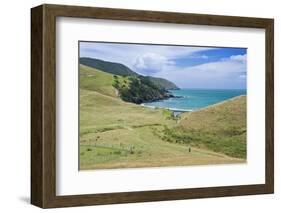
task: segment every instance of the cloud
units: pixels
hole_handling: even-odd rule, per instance
[[[84,42],[80,42],[80,57],[88,57],[97,58],[108,61],[121,63],[129,67],[140,74],[166,78],[177,84],[179,87],[186,88],[246,88],[246,83],[247,55],[240,53],[245,53],[245,49],[241,49],[237,54],[230,55],[231,48],[218,48],[183,46],[159,45],[126,44],[122,43]],[[209,62],[212,60],[217,60],[215,61]],[[191,63],[195,61],[197,63]]]
[[[192,54],[194,55],[191,55],[187,58],[192,59],[208,59],[209,57],[209,56],[202,54],[203,55],[196,54]]]
[[[148,65],[151,65],[150,70],[156,72],[162,70],[164,66],[173,64],[173,60],[186,57],[207,58],[207,55],[201,55],[200,53],[215,48],[201,47],[193,47],[181,46],[159,45],[148,45],[136,44],[114,43],[85,42],[80,42],[80,57],[88,57],[97,58],[109,61],[122,63],[141,74],[146,74],[148,70]],[[155,62],[152,61],[155,60]]]
[[[205,72],[210,72],[213,74],[229,75],[231,73],[240,73],[244,71],[246,67],[244,66],[246,66],[245,61],[246,63],[246,55],[233,55],[228,58],[224,58],[224,59],[214,62],[207,63],[188,68],[187,70],[191,70],[195,72],[202,72],[207,73]]]
[[[247,59],[247,55],[245,54],[243,55],[234,55],[230,57],[230,60],[235,61],[236,61],[240,62],[245,63]]]
[[[166,66],[173,65],[174,63],[173,61],[168,59],[168,58],[158,54],[154,53],[145,53],[145,54],[138,56],[135,60],[133,67],[145,74],[152,74],[160,71]]]
[[[245,79],[246,79],[246,74],[242,74],[238,76],[240,77],[238,78]]]
[[[163,70],[157,74],[158,77],[162,77],[170,80],[176,83],[180,87],[185,88],[189,87],[190,88],[245,88],[246,84],[246,64],[247,54],[243,55],[234,55],[227,58],[224,58],[218,61],[206,63],[190,67],[182,68],[176,67],[172,67],[169,69]]]

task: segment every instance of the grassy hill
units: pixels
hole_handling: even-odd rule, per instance
[[[148,76],[149,80],[153,82],[156,85],[165,89],[170,90],[174,90],[179,89],[175,84],[165,79],[161,78]]]
[[[190,147],[183,143],[175,143],[164,140],[165,130],[175,128],[182,123],[172,117],[170,111],[162,109],[151,109],[134,104],[122,101],[117,94],[116,89],[112,86],[114,79],[113,75],[99,70],[82,65],[80,65],[80,169],[130,168],[135,167],[181,166],[186,165],[216,164],[235,163],[245,162],[244,160],[228,156],[222,153],[218,153],[206,148],[202,148],[198,146],[192,146],[192,151],[189,150]],[[117,78],[126,85],[127,77],[120,76]]]
[[[98,69],[108,73],[110,73],[114,75],[125,76],[138,76],[140,75],[136,73],[126,66],[120,63],[111,62],[93,58],[82,57],[81,59],[80,57],[80,64],[86,65],[86,66]]]
[[[140,75],[132,70],[126,66],[120,63],[111,62],[93,58],[82,57],[79,61],[80,61],[80,64],[85,65],[114,75],[125,76],[123,77],[132,76],[137,77],[142,75]],[[167,90],[174,89],[178,89],[178,87],[173,83],[167,80],[162,78],[158,78],[149,76],[149,80],[159,87]]]
[[[82,65],[80,65],[80,89],[84,89],[86,90],[99,92],[99,93],[113,97],[117,97],[115,89],[112,87],[113,79],[113,75],[92,68]]]
[[[84,65],[80,65],[80,80],[81,88],[100,92],[107,95],[114,96],[118,94],[124,101],[129,102],[140,104],[140,103],[153,101],[160,100],[171,97],[171,95],[164,89],[152,82],[150,77],[138,76],[127,76],[113,75],[109,73],[98,70],[99,69],[89,67]],[[164,81],[164,79],[159,79],[160,82]],[[95,78],[95,83],[92,82]]]
[[[246,96],[240,96],[212,106],[207,108],[190,113],[185,113],[182,117],[177,126],[171,129],[166,128],[164,138],[171,142],[185,144],[208,149],[218,152],[226,154],[233,157],[246,158]]]

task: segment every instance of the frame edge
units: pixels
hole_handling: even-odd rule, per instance
[[[266,175],[266,184],[268,193],[274,193],[274,19],[268,19],[265,32],[266,46],[266,60],[265,58],[266,64],[265,70],[266,80],[266,121],[265,119],[266,127],[266,135],[265,139],[266,143],[266,169],[265,167]]]
[[[42,125],[42,83],[43,61],[43,7],[42,5],[31,9],[31,204],[39,207],[43,207],[44,199],[43,174],[43,167],[42,162],[43,154]]]
[[[266,105],[266,112],[269,113],[266,119],[266,183],[261,185],[245,186],[246,188],[239,190],[239,186],[229,187],[217,187],[213,188],[216,192],[211,192],[212,188],[206,189],[182,189],[177,192],[173,190],[155,191],[111,193],[111,197],[107,194],[56,196],[55,191],[55,140],[54,136],[55,128],[51,126],[55,124],[55,89],[55,16],[83,17],[108,18],[106,19],[137,21],[137,19],[126,16],[135,14],[138,18],[144,12],[145,16],[143,21],[148,21],[161,22],[164,16],[169,14],[175,17],[171,21],[184,14],[192,16],[191,24],[197,24],[192,22],[206,23],[208,25],[224,26],[233,19],[231,26],[236,26],[240,24],[245,27],[249,22],[246,17],[243,17],[243,23],[239,23],[239,17],[198,14],[174,13],[170,12],[119,9],[107,8],[91,8],[91,12],[87,13],[88,7],[77,7],[73,6],[44,4],[31,9],[31,120],[31,203],[36,206],[43,208],[109,204],[158,201],[214,197],[259,194],[268,194],[274,192],[274,173],[273,136],[274,130],[273,113],[274,100],[273,93],[274,89],[273,80],[273,58],[274,51],[273,42],[274,38],[273,27],[273,19],[255,18],[251,18],[252,24],[250,27],[266,29],[266,74],[269,75],[266,79],[266,100],[270,103]],[[52,36],[48,37],[44,32],[44,29],[48,29],[47,34]],[[151,18],[152,13],[155,12],[157,17]],[[107,17],[106,12],[113,12],[109,17]],[[216,19],[221,24],[215,25]],[[181,21],[177,23],[182,23],[186,21]],[[222,19],[227,18],[226,22]]]

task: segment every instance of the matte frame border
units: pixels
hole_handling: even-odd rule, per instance
[[[274,19],[242,17],[195,14],[152,11],[135,10],[104,8],[73,6],[44,4],[31,9],[31,203],[36,206],[43,208],[48,208],[78,206],[109,204],[142,202],[202,198],[260,194],[265,194],[274,193]],[[215,26],[260,28],[265,29],[266,49],[265,59],[266,63],[266,116],[265,120],[266,124],[266,135],[265,140],[266,144],[265,153],[266,158],[265,169],[265,184],[227,186],[200,188],[126,192],[116,193],[88,194],[60,196],[56,196],[56,17],[90,18],[101,19],[150,22],[203,25]]]

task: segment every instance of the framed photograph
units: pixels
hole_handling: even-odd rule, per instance
[[[31,204],[44,208],[122,203],[185,199],[274,193],[274,19],[193,14],[55,5],[42,5],[31,9],[31,124]]]

